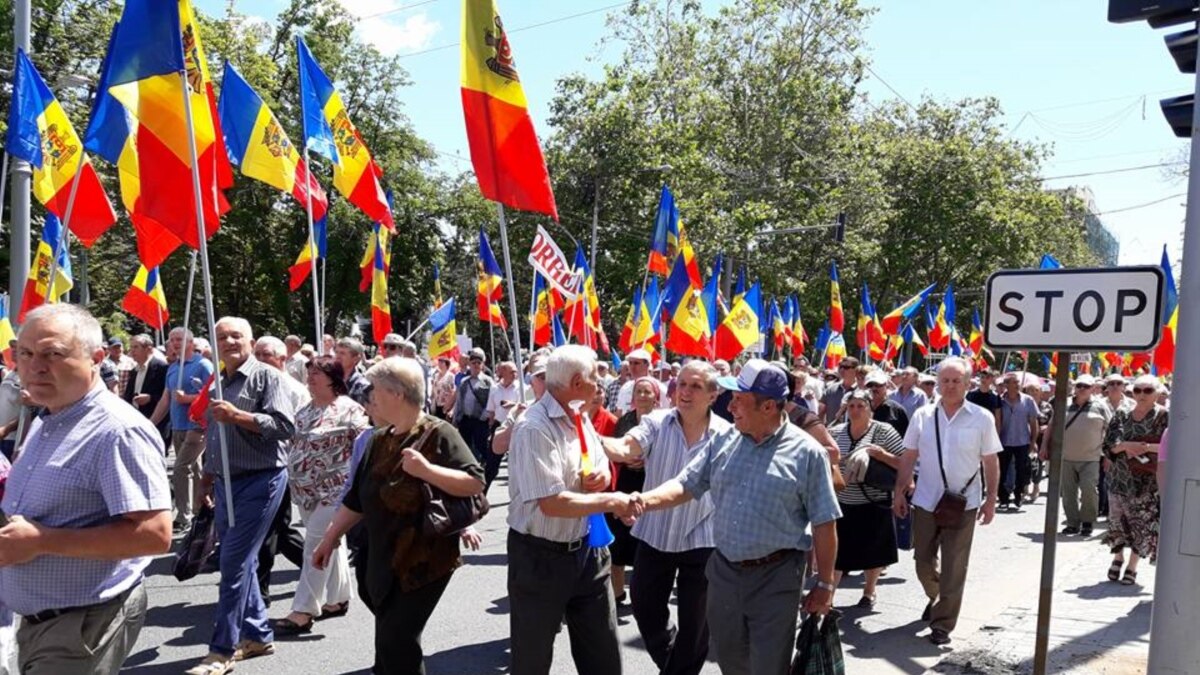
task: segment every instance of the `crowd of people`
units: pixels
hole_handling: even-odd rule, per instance
[[[702,670],[712,644],[722,673],[785,673],[789,670],[800,615],[829,613],[844,575],[863,574],[859,609],[875,608],[880,578],[910,549],[927,602],[922,614],[933,644],[948,645],[961,611],[975,527],[1036,500],[1052,426],[1052,384],[1026,373],[997,373],[952,356],[930,373],[873,366],[849,357],[827,372],[803,360],[668,363],[639,348],[614,367],[582,345],[539,350],[520,360],[492,364],[481,349],[424,360],[410,341],[391,333],[372,356],[358,338],[326,336],[317,348],[296,337],[257,336],[244,318],[218,320],[212,345],[176,327],[161,348],[147,335],[104,341],[99,323],[81,307],[59,304],[30,311],[12,348],[18,365],[0,380],[0,478],[4,523],[0,530],[0,657],[15,652],[23,674],[115,673],[136,644],[148,603],[142,579],[151,561],[211,511],[219,544],[213,557],[220,577],[207,652],[187,673],[222,675],[242,660],[274,654],[278,637],[308,633],[359,604],[374,617],[376,673],[424,673],[421,634],[458,567],[482,539],[472,526],[445,537],[422,525],[431,493],[466,499],[488,494],[508,462],[507,568],[513,674],[549,673],[557,635],[565,624],[578,673],[612,675],[623,671],[616,616],[628,606],[654,665],[664,674],[695,674]],[[1065,423],[1061,487],[1067,536],[1091,537],[1101,517],[1112,558],[1107,579],[1135,585],[1139,561],[1156,556],[1161,471],[1165,465],[1169,397],[1158,378],[1075,377]],[[270,618],[270,571],[278,554],[301,569],[288,612]],[[595,545],[601,530],[611,531],[611,543]]]

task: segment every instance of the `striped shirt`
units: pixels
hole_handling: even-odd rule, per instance
[[[839,467],[845,475],[847,460],[855,448],[875,445],[894,455],[900,456],[904,451],[903,440],[893,427],[883,422],[872,420],[865,434],[857,440],[851,438],[849,423],[836,426],[830,430],[838,446],[840,457]],[[845,489],[838,493],[838,502],[847,505],[859,505],[871,503],[886,505],[891,508],[891,493],[861,483],[847,484]]]
[[[679,475],[695,456],[705,453],[714,436],[727,430],[731,425],[719,416],[710,413],[708,429],[695,444],[689,445],[685,437],[677,409],[654,411],[642,417],[640,423],[626,435],[636,441],[642,449],[645,462],[645,490],[650,490]],[[674,508],[646,513],[636,521],[632,529],[633,536],[661,552],[679,552],[714,547],[712,516],[713,508],[711,496],[706,494]]]
[[[141,414],[98,382],[81,400],[56,413],[48,413],[32,421],[23,451],[10,472],[2,505],[3,511],[11,516],[18,515],[46,527],[79,530],[110,524],[126,513],[170,510],[171,502],[162,441],[157,429]],[[113,598],[140,583],[152,557],[111,560],[84,559],[44,554],[29,562],[0,568],[0,597],[5,605],[24,616],[48,610],[93,605]]]
[[[583,492],[579,474],[582,464],[580,445],[571,416],[548,391],[529,408],[515,427],[508,457],[510,502],[508,520],[509,527],[518,532],[558,542],[571,542],[582,538],[588,534],[588,517],[562,518],[547,516],[540,510],[538,500],[568,491]],[[608,473],[600,439],[589,421],[585,419],[585,432],[591,460],[597,473]]]
[[[204,471],[210,474],[222,474],[220,447],[222,434],[227,438],[231,476],[264,470],[283,468],[287,466],[287,450],[295,430],[295,408],[293,398],[283,382],[285,374],[249,356],[245,362],[231,375],[222,378],[223,398],[232,403],[240,410],[253,414],[260,431],[255,433],[234,424],[225,424],[225,433],[221,434],[212,418],[211,409],[207,414],[209,431],[206,435]]]
[[[705,453],[697,455],[678,477],[684,488],[694,499],[712,491],[714,536],[717,550],[730,561],[756,560],[782,549],[808,550],[811,546],[810,524],[819,525],[833,521],[842,516],[833,487],[826,450],[808,434],[781,418],[780,429],[759,442],[731,427],[713,438]]]

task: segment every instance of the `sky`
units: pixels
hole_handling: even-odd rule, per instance
[[[1181,28],[1154,30],[1141,23],[1116,25],[1106,22],[1106,3],[1095,0],[1013,0],[986,3],[957,0],[863,0],[876,10],[865,35],[872,74],[862,85],[873,102],[899,97],[915,104],[924,96],[943,101],[989,96],[999,99],[1012,138],[1052,145],[1053,155],[1044,165],[1047,187],[1087,186],[1093,190],[1100,217],[1121,243],[1120,264],[1156,264],[1166,243],[1173,261],[1180,256],[1186,182],[1169,176],[1164,167],[1136,168],[1179,160],[1187,144],[1173,135],[1158,106],[1159,99],[1192,92],[1192,78],[1179,73],[1163,42],[1163,36]],[[406,112],[418,134],[433,143],[446,170],[470,169],[459,95],[460,0],[339,0],[360,22],[359,35],[385,53],[398,55],[414,83],[406,92]],[[605,43],[607,14],[630,3],[617,0],[502,0],[499,7],[511,40],[536,128],[543,134],[557,79],[576,72],[598,78],[605,62],[619,58],[620,44]],[[271,20],[284,6],[284,0],[235,0],[238,12]],[[196,0],[202,11],[219,13],[224,0]],[[704,0],[708,10],[723,4],[720,0]]]

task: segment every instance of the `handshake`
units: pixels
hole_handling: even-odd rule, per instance
[[[617,492],[609,494],[610,500],[608,511],[619,518],[627,525],[631,526],[646,512],[646,504],[641,494],[636,492],[629,494]]]

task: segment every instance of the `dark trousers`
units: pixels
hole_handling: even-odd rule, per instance
[[[464,416],[459,421],[457,426],[461,436],[471,450],[476,459],[482,464],[486,464],[486,457],[491,454],[488,441],[489,437],[489,423],[485,420],[472,418]]]
[[[485,475],[485,494],[497,476],[503,459],[503,455],[498,455],[491,451],[492,441],[495,431],[499,425],[490,425],[488,429],[487,439],[485,444],[486,448],[482,463],[484,467]]]
[[[411,591],[403,592],[397,583],[383,601],[375,606],[375,660],[373,672],[379,675],[425,675],[421,640],[424,628],[448,585],[452,574],[448,574],[443,578]]]
[[[562,546],[510,530],[508,537],[508,586],[510,605],[511,675],[547,675],[552,667],[554,641],[565,617],[577,675],[622,675],[622,664],[616,630],[615,601],[609,580],[611,566],[608,548],[582,547],[574,551],[566,551]]]
[[[633,576],[631,590],[633,614],[648,652],[662,675],[698,675],[703,667],[708,653],[709,631],[706,615],[708,585],[705,570],[713,548],[703,548],[680,552],[664,552],[638,541],[634,565],[637,573]],[[678,583],[678,627],[671,624],[669,604],[671,592]]]
[[[1107,487],[1106,472],[1104,468],[1104,462],[1101,460],[1098,487],[1099,496],[1098,505],[1098,514],[1107,518],[1109,510],[1109,503]]]
[[[1020,446],[1004,446],[999,458],[1001,482],[999,488],[999,503],[1006,504],[1012,500],[1019,506],[1030,481],[1031,466],[1028,445]],[[1011,494],[1003,478],[1009,469],[1010,464],[1015,470],[1015,480]]]
[[[374,614],[375,608],[367,588],[367,572],[369,544],[365,526],[361,522],[349,530],[346,536],[347,545],[350,553],[350,563],[354,571],[356,582],[356,586],[359,598],[366,608]]]
[[[257,576],[260,591],[266,605],[270,606],[269,584],[276,556],[281,554],[290,562],[298,568],[303,566],[304,550],[304,538],[292,524],[292,505],[289,487],[285,486],[282,499],[263,544],[259,550]]]

